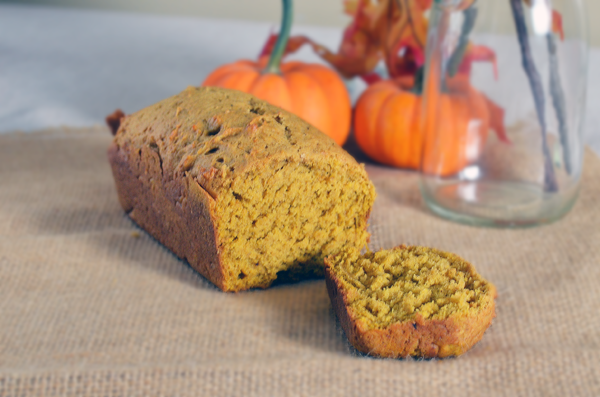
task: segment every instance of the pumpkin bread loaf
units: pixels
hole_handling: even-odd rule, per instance
[[[357,350],[374,356],[395,358],[408,356],[427,357],[457,356],[465,352],[481,339],[495,315],[495,287],[478,275],[472,265],[456,255],[424,247],[400,246],[394,249],[361,255],[356,249],[350,249],[326,258],[326,282],[330,298],[342,326],[350,342]]]
[[[221,289],[225,291],[238,291],[256,287],[267,288],[283,272],[287,274],[323,274],[323,260],[328,255],[351,248],[360,249],[368,242],[367,221],[375,197],[374,188],[362,166],[324,134],[294,115],[245,93],[213,87],[191,88],[122,119],[108,153],[121,205],[135,222]]]

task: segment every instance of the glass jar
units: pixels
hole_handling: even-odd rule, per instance
[[[434,213],[449,219],[467,224],[504,227],[524,227],[554,221],[568,212],[576,201],[582,169],[583,151],[582,121],[584,116],[589,44],[583,2],[578,0],[434,0],[430,16],[423,84],[423,97],[420,128],[424,138],[420,186],[425,202]]]

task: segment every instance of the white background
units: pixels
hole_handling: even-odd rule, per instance
[[[199,85],[210,72],[220,65],[242,58],[255,59],[270,31],[277,28],[272,23],[148,15],[123,12],[81,10],[0,4],[0,132],[28,131],[57,126],[87,126],[103,123],[104,117],[118,107],[130,113],[177,93],[189,85]],[[600,154],[600,76],[593,71],[600,70],[600,49],[593,49],[591,54],[585,129],[586,141]],[[337,48],[341,35],[341,28],[296,26],[292,34],[306,34],[333,49]],[[308,61],[319,61],[309,50],[302,50],[296,57]],[[352,81],[350,86],[356,96],[358,83]]]

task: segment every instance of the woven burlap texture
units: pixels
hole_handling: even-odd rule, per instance
[[[379,193],[371,219],[372,248],[388,248],[401,243],[426,245],[457,253],[471,261],[498,289],[497,316],[481,342],[463,357],[441,360],[380,360],[358,355],[349,345],[333,314],[323,279],[236,294],[219,291],[135,225],[125,215],[120,208],[106,156],[110,135],[106,129],[98,127],[0,136],[0,396],[188,396],[211,395],[236,396],[395,396],[600,396],[600,160],[590,152],[586,153],[582,190],[575,208],[563,220],[547,226],[521,230],[482,229],[455,224],[435,217],[426,210],[419,193],[417,175],[368,164],[367,169]]]

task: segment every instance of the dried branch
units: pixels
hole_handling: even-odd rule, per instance
[[[551,32],[547,34],[547,45],[549,54],[550,72],[550,87],[553,105],[557,116],[559,127],[559,133],[564,159],[565,169],[568,174],[571,174],[572,170],[572,162],[570,154],[570,145],[568,133],[565,99],[560,79],[559,65],[558,61],[556,39],[553,33]]]
[[[538,118],[542,132],[542,147],[544,158],[544,167],[545,175],[544,186],[546,191],[555,192],[559,189],[554,168],[547,141],[547,128],[545,118],[545,103],[544,92],[539,73],[534,63],[528,37],[528,33],[523,10],[522,0],[510,0],[522,55],[522,63],[529,80],[535,103]]]

